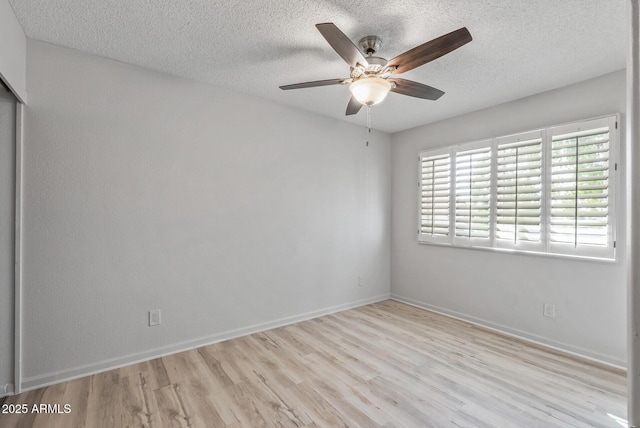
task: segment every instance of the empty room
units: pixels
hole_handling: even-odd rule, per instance
[[[640,12],[638,0],[300,1],[0,0],[0,427],[542,427],[640,427],[640,149]]]

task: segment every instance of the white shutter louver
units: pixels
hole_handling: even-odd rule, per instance
[[[509,242],[515,245],[526,242],[540,243],[541,239],[542,183],[542,138],[539,137],[522,141],[514,141],[497,144],[497,171],[496,224],[495,233],[496,239]]]
[[[420,180],[420,216],[419,233],[424,241],[436,237],[449,237],[450,223],[449,217],[450,205],[450,168],[451,156],[449,153],[420,157],[421,182]]]
[[[605,247],[609,245],[609,172],[610,166],[609,127],[601,127],[552,137],[551,170],[551,187],[550,242],[568,244],[576,248],[583,246]]]
[[[491,182],[491,146],[457,152],[455,164],[456,171],[455,188],[456,197],[455,208],[455,235],[457,239],[490,239],[490,204]]]

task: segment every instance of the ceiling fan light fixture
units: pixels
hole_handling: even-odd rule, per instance
[[[354,81],[350,86],[350,91],[355,99],[362,104],[367,105],[374,105],[383,101],[391,89],[391,84],[388,80],[378,77],[366,77]]]
[[[360,50],[333,22],[315,24],[318,30],[333,49],[350,67],[350,78],[328,79],[281,86],[281,90],[308,88],[321,86],[350,84],[351,95],[345,112],[347,116],[357,114],[364,104],[368,106],[380,103],[390,91],[403,95],[430,100],[437,100],[445,93],[441,90],[416,82],[392,76],[401,74],[421,66],[453,51],[470,42],[472,38],[466,26],[415,47],[389,60],[374,55],[383,44],[379,36],[367,36],[360,40]],[[392,77],[392,81],[386,80]]]

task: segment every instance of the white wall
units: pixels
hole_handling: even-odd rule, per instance
[[[388,298],[390,287],[390,136],[376,132],[369,147],[365,147],[365,128],[285,107],[274,103],[39,42],[29,41],[27,61],[29,104],[25,111],[24,160],[24,333],[23,372],[26,388],[203,343],[354,305]],[[162,309],[162,326],[147,327],[147,310]],[[364,276],[365,286],[358,287],[358,276]]]
[[[512,102],[392,135],[392,250],[392,297],[433,309],[623,367],[626,360],[626,278],[624,245],[618,245],[617,263],[581,261],[541,256],[510,254],[479,250],[419,245],[416,240],[417,216],[417,157],[421,150],[441,146],[474,141],[571,121],[625,111],[625,72],[619,71],[598,78]],[[624,242],[625,232],[624,208],[621,203],[618,212],[618,242]],[[542,308],[545,301],[555,304],[558,317],[554,319],[542,317]],[[618,182],[624,185],[624,176]]]
[[[12,8],[7,0],[0,0],[0,77],[9,87],[18,98],[23,102],[27,102],[26,83],[26,37],[16,17]]]

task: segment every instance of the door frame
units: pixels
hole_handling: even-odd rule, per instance
[[[22,214],[23,192],[23,138],[24,130],[23,126],[24,104],[18,99],[16,103],[16,132],[15,151],[16,155],[15,164],[15,233],[14,238],[15,244],[14,259],[15,263],[14,272],[14,326],[15,330],[14,355],[14,394],[19,394],[22,390],[22,275],[23,271],[22,254],[22,239],[23,221]]]

